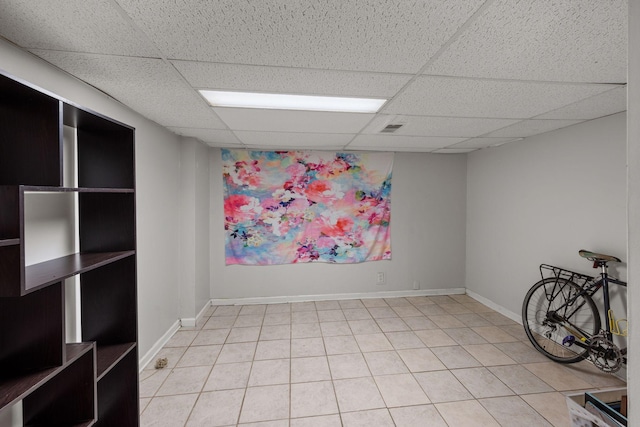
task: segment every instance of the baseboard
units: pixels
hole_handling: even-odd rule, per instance
[[[520,324],[522,324],[522,320],[521,315],[508,310],[501,306],[484,297],[483,297],[476,293],[467,289],[466,294],[472,298],[486,306]]]
[[[178,319],[152,347],[144,356],[140,358],[139,363],[139,371],[141,372],[155,357],[158,353],[171,338],[178,330],[182,324]]]
[[[361,299],[388,298],[397,297],[425,296],[446,295],[465,294],[465,288],[452,288],[448,289],[434,289],[394,291],[359,293],[328,294],[316,295],[287,296],[269,297],[230,298],[228,299],[211,299],[211,305],[239,305],[262,304],[268,304],[315,301]]]
[[[211,301],[208,301],[195,318],[181,318],[180,321],[181,326],[186,327],[195,327],[198,321],[202,319],[207,310],[212,306]]]

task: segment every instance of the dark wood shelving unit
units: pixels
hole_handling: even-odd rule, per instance
[[[75,426],[139,426],[137,316],[134,129],[4,73],[0,71],[0,224],[0,414],[21,401],[24,426],[56,425]],[[25,194],[37,200],[40,194],[75,193],[78,216],[68,222],[76,226],[79,237],[79,252],[50,258],[27,266],[30,240],[25,237],[25,212],[31,206],[25,203]],[[81,343],[67,343],[65,336],[65,279],[79,277],[80,291]],[[77,160],[71,170],[77,171],[77,186],[66,186],[62,179],[69,166],[64,164],[63,126],[75,127]],[[37,239],[37,245],[48,245]]]

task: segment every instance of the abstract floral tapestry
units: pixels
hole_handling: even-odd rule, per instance
[[[256,151],[223,149],[224,208],[226,240],[226,264],[266,265],[317,262],[338,263],[358,263],[368,261],[391,259],[390,229],[391,185],[393,153],[343,153],[312,151]]]

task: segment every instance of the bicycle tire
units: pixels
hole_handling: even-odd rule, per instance
[[[572,333],[563,324],[565,320],[578,327],[592,336],[600,332],[601,320],[597,307],[591,297],[587,295],[580,296],[569,306],[563,306],[567,301],[583,289],[576,284],[566,279],[552,277],[541,280],[531,287],[524,298],[522,309],[523,326],[530,341],[536,349],[550,359],[560,363],[575,363],[588,357],[589,353],[588,349],[575,344],[567,346],[563,344],[564,339],[571,340]],[[550,318],[548,313],[558,313],[554,318]],[[558,307],[564,307],[558,312]],[[565,317],[568,311],[569,317]]]

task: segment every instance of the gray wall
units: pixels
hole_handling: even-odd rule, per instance
[[[463,288],[465,279],[466,157],[462,155],[438,155],[422,153],[399,153],[395,154],[392,183],[392,203],[391,226],[392,260],[346,265],[322,264],[307,264],[257,267],[253,266],[224,266],[224,241],[222,195],[222,173],[220,150],[212,150],[211,185],[211,296],[215,299],[324,295],[357,293],[388,292],[412,290],[414,281],[419,281],[421,290]],[[375,285],[377,272],[385,272],[387,285]]]
[[[590,264],[578,256],[577,251],[583,249],[605,252],[627,260],[626,195],[626,115],[621,113],[502,146],[498,148],[477,151],[468,155],[466,288],[508,310],[519,318],[523,298],[529,287],[539,279],[538,266],[542,263],[552,264],[589,274],[594,274]],[[622,280],[626,279],[625,264],[614,271]]]

